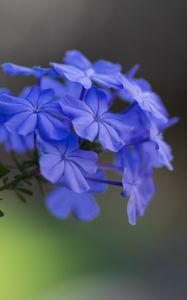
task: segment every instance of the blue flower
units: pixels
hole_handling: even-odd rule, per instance
[[[100,60],[92,64],[85,56],[78,51],[73,50],[71,51],[67,51],[64,60],[66,64],[52,63],[51,64],[58,75],[66,78],[71,81],[77,82],[84,86],[85,89],[89,89],[92,85],[92,82],[94,82],[102,87],[107,88],[117,88],[121,87],[121,82],[117,79],[121,69],[120,65],[109,62],[104,60]]]
[[[143,216],[145,210],[155,192],[154,183],[152,177],[152,169],[150,166],[148,158],[144,154],[143,156],[141,151],[137,151],[137,149],[133,149],[135,151],[129,150],[126,146],[121,153],[123,157],[123,166],[124,168],[122,181],[123,183],[123,187],[124,191],[123,191],[122,195],[129,198],[127,206],[127,212],[130,225],[136,225],[136,216]]]
[[[126,75],[128,78],[129,79],[133,82],[137,84],[142,90],[147,91],[151,91],[152,89],[151,85],[148,81],[143,78],[135,78],[134,76],[138,70],[139,69],[139,65],[137,65],[139,64],[135,65],[130,69]]]
[[[62,109],[64,115],[72,119],[72,123],[77,134],[79,136],[90,141],[94,141],[97,137],[104,149],[108,149],[115,152],[122,148],[125,143],[125,141],[121,139],[121,134],[125,135],[125,131],[128,132],[133,129],[125,124],[125,116],[121,114],[116,114],[108,112],[108,101],[104,92],[93,87],[87,93],[83,101],[68,97],[64,98],[60,101],[60,105]]]
[[[98,216],[99,212],[99,207],[91,193],[102,193],[106,191],[107,186],[104,184],[88,180],[89,186],[89,191],[85,193],[78,194],[72,191],[65,187],[60,187],[56,190],[52,191],[46,198],[46,204],[48,209],[52,214],[58,218],[62,219],[66,219],[71,213],[79,220],[84,221],[90,221],[94,219]],[[98,179],[105,179],[105,175],[102,171],[98,171],[91,177]]]
[[[125,193],[124,191],[125,196],[129,198],[127,206],[127,211],[129,223],[132,225],[136,225],[136,217],[143,216],[144,214],[145,209],[149,203],[155,192],[155,189],[153,180],[151,176],[141,176],[133,170],[126,168],[124,169],[123,180],[123,186]]]
[[[50,89],[46,90],[42,90],[37,87],[33,87],[30,91],[25,98],[17,97],[12,97],[14,96],[4,94],[0,96],[0,107],[1,113],[5,115],[9,120],[5,122],[5,126],[9,132],[14,133],[21,135],[28,135],[36,131],[37,131],[39,135],[45,139],[50,139],[59,140],[67,136],[69,131],[60,118],[61,113],[59,105],[55,100],[53,90]]]
[[[142,88],[142,84],[140,84],[128,77],[123,75],[120,75],[121,81],[123,84],[123,91],[125,94],[126,99],[127,99],[131,102],[136,101],[142,110],[148,113],[155,118],[162,121],[163,122],[167,122],[168,120],[168,115],[158,95],[156,94],[152,91],[146,88]]]
[[[72,191],[65,187],[61,187],[56,190],[52,192],[47,196],[46,200],[46,204],[49,211],[56,217],[61,219],[65,219],[72,213],[78,220],[85,221],[90,221],[97,217],[99,213],[99,208],[95,200],[91,194],[90,193],[86,193],[78,194]]]
[[[25,137],[22,136],[17,134],[11,133],[6,129],[4,125],[3,124],[0,128],[0,143],[3,143],[7,151],[14,151],[18,153],[23,153],[28,150],[33,150],[34,148],[34,139],[33,134],[31,134]]]
[[[53,183],[63,183],[67,187],[73,191],[77,193],[81,193],[85,192],[90,189],[87,181],[86,176],[96,173],[97,167],[96,163],[97,159],[97,156],[95,152],[91,151],[80,150],[79,147],[78,140],[75,136],[71,135],[62,141],[51,144],[47,143],[42,143],[41,148],[40,164],[41,174],[48,180]]]
[[[26,76],[34,76],[37,78],[39,78],[43,76],[57,76],[56,72],[53,69],[49,68],[42,68],[38,66],[32,67],[33,68],[18,65],[11,63],[4,63],[2,66],[4,73],[11,76],[23,75]]]
[[[81,94],[82,88],[81,84],[67,80],[63,83],[59,82],[59,81],[49,77],[44,77],[41,79],[41,83],[40,85],[42,89],[52,88],[55,92],[55,95],[60,98],[69,95],[72,97],[74,97],[79,98]]]
[[[173,166],[172,166],[171,162],[173,159],[172,151],[170,146],[164,141],[162,133],[161,134],[157,128],[152,128],[151,131],[151,136],[150,138],[154,146],[152,149],[152,154],[154,158],[154,161],[156,161],[156,165],[162,166],[166,166],[171,172],[173,170]]]

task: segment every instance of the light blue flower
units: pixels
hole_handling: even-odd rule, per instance
[[[66,78],[71,81],[80,83],[85,89],[89,89],[92,85],[92,82],[94,82],[102,87],[107,88],[117,88],[121,87],[121,83],[118,79],[118,76],[121,70],[121,66],[118,64],[114,64],[108,61],[100,60],[92,64],[82,53],[76,50],[67,51],[64,59],[65,64],[51,63],[51,65],[57,73],[58,75]]]

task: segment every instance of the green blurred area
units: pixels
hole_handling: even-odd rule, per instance
[[[90,223],[82,223],[77,221],[72,217],[65,221],[61,221],[54,218],[46,211],[44,200],[40,197],[29,198],[26,204],[19,202],[14,193],[4,194],[4,201],[1,201],[1,207],[5,213],[5,217],[0,220],[0,286],[1,300],[28,300],[47,293],[58,287],[64,286],[72,280],[89,276],[101,276],[101,274],[111,274],[118,277],[138,278],[145,282],[149,276],[150,284],[159,276],[161,270],[168,273],[162,264],[162,260],[171,244],[174,244],[173,229],[180,236],[184,221],[181,209],[182,202],[177,200],[183,183],[175,182],[182,170],[179,166],[174,173],[170,173],[165,170],[158,171],[156,175],[157,189],[156,195],[146,212],[145,217],[139,220],[136,228],[128,225],[126,213],[126,200],[120,197],[118,188],[109,188],[105,195],[98,196],[97,200],[101,208],[101,214],[96,220]],[[161,264],[159,272],[155,273],[159,264]],[[176,157],[176,164],[181,166]],[[166,189],[166,185],[171,187]]]

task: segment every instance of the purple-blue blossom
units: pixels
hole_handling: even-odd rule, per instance
[[[12,76],[22,75],[35,77],[36,86],[25,86],[18,95],[13,95],[8,88],[0,88],[0,140],[16,165],[6,167],[0,161],[2,183],[0,191],[13,189],[20,198],[20,193],[32,194],[32,190],[27,190],[27,185],[32,188],[32,179],[37,180],[40,186],[48,183],[52,188],[52,192],[46,196],[46,207],[56,218],[65,219],[72,214],[80,221],[90,221],[97,217],[100,210],[94,194],[105,193],[108,186],[112,186],[116,189],[116,193],[126,203],[128,220],[131,225],[135,225],[138,217],[143,216],[147,207],[155,193],[155,188],[153,176],[155,170],[162,167],[173,170],[172,162],[173,158],[171,147],[164,140],[166,130],[178,122],[178,118],[170,117],[161,99],[152,88],[150,83],[146,79],[135,77],[139,65],[133,66],[128,72],[124,72],[119,64],[115,64],[105,60],[99,60],[93,63],[78,50],[66,51],[63,63],[50,63],[48,68],[38,67],[26,67],[10,63],[6,63],[1,66],[5,74]],[[104,163],[110,159],[111,163]],[[116,195],[114,201],[119,200]],[[10,170],[14,170],[13,175]]]
[[[71,213],[79,220],[84,221],[90,221],[94,219],[98,216],[100,210],[99,206],[94,198],[93,193],[104,193],[108,187],[104,184],[88,180],[89,185],[89,189],[87,192],[79,194],[76,193],[66,187],[58,187],[47,196],[46,200],[46,204],[49,211],[56,217],[62,219],[66,219]],[[98,170],[93,176],[93,178],[101,179],[105,179],[104,173]]]
[[[18,64],[8,63],[4,63],[2,66],[3,72],[8,75],[11,76],[16,76],[20,75],[27,76],[33,76],[37,78],[40,78],[44,76],[57,76],[56,72],[51,68],[44,68],[37,66],[31,67],[33,68],[17,65]]]
[[[7,120],[4,124],[6,128],[10,133],[14,133],[25,136],[35,132],[45,139],[49,139],[60,140],[68,135],[69,129],[65,125],[63,120],[60,114],[60,108],[57,101],[55,99],[55,95],[53,89],[42,90],[38,87],[33,87],[25,98],[19,97],[21,96],[15,97],[11,95],[5,94],[0,95],[0,107],[1,113],[5,115]]]
[[[78,140],[75,136],[71,135],[61,141],[57,142],[49,143],[41,143],[40,159],[39,161],[41,173],[46,179],[53,183],[62,183],[71,190],[78,193],[82,193],[89,190],[89,185],[86,177],[96,173],[97,169],[97,165],[96,163],[97,159],[97,155],[95,152],[82,150],[79,147]]]
[[[105,93],[104,93],[93,86],[86,94],[84,101],[68,97],[64,97],[60,102],[63,114],[71,119],[76,133],[79,136],[92,142],[97,139],[104,149],[107,149],[115,152],[120,150],[125,144],[125,134],[132,130],[132,128],[125,124],[125,116],[122,114],[115,114],[108,111],[109,109],[108,101]],[[121,137],[122,133],[124,138]]]
[[[108,61],[104,60],[100,60],[92,64],[80,51],[75,50],[71,50],[66,52],[64,59],[64,64],[58,63],[51,63],[51,65],[57,73],[58,75],[66,78],[71,81],[80,83],[86,89],[91,88],[93,82],[104,88],[119,88],[122,86],[118,76],[121,70],[121,66],[118,64],[114,64]]]

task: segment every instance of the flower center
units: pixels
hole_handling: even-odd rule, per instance
[[[88,77],[90,77],[94,74],[94,70],[91,68],[90,68],[85,71],[85,75]]]

